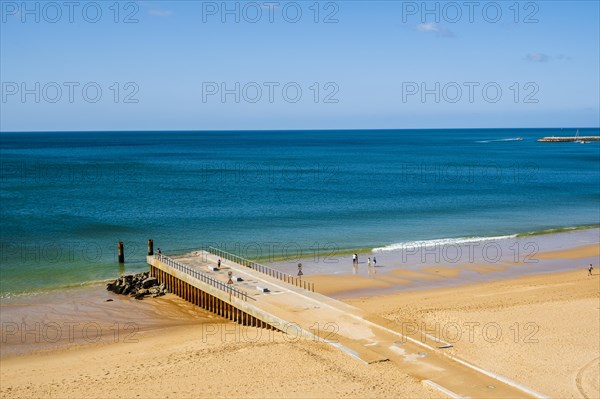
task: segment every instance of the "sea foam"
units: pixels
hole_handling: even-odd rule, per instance
[[[371,252],[384,252],[409,249],[417,247],[431,247],[449,245],[456,245],[481,242],[502,240],[516,238],[519,236],[515,234],[511,235],[488,237],[469,237],[447,238],[435,239],[429,240],[411,241],[391,244],[383,247],[374,248]]]

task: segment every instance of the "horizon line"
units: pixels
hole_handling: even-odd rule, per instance
[[[190,132],[283,132],[322,131],[326,132],[349,131],[390,131],[427,130],[491,130],[530,129],[600,129],[600,126],[595,126],[577,127],[569,126],[567,127],[500,127],[496,128],[492,127],[471,127],[441,128],[335,128],[289,129],[195,129],[177,129],[173,130],[169,129],[137,130],[43,130],[26,130],[4,131],[0,130],[0,134],[23,133],[118,133],[167,132],[181,133]]]

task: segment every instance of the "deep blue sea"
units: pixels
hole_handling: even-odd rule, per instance
[[[120,272],[145,269],[146,241],[151,238],[164,253],[183,252],[212,244],[249,258],[324,251],[380,247],[407,241],[449,238],[500,236],[562,228],[600,224],[600,143],[537,143],[538,138],[551,135],[575,135],[575,129],[321,131],[0,133],[1,176],[0,293],[3,297],[112,278]],[[125,242],[125,269],[117,264],[117,241]],[[580,129],[580,135],[600,135],[599,129]]]

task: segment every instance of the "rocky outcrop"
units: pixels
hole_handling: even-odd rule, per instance
[[[142,299],[147,296],[159,297],[168,292],[164,284],[159,284],[157,278],[150,276],[148,271],[134,275],[128,275],[120,277],[114,281],[107,284],[107,290],[117,294],[133,296],[136,299]]]

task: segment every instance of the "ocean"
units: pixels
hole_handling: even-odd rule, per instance
[[[600,224],[600,143],[537,143],[539,137],[554,135],[574,135],[575,129],[459,129],[455,130],[175,132],[86,132],[0,133],[0,196],[1,206],[0,257],[0,295],[4,298],[95,282],[115,277],[119,273],[146,270],[145,258],[148,238],[165,253],[181,253],[213,245],[251,259],[281,258],[291,254],[305,255],[375,248],[394,248],[400,243],[421,240],[468,240],[558,231]],[[120,267],[116,257],[117,241],[124,241],[126,264]],[[580,129],[580,135],[600,135],[599,129]]]

